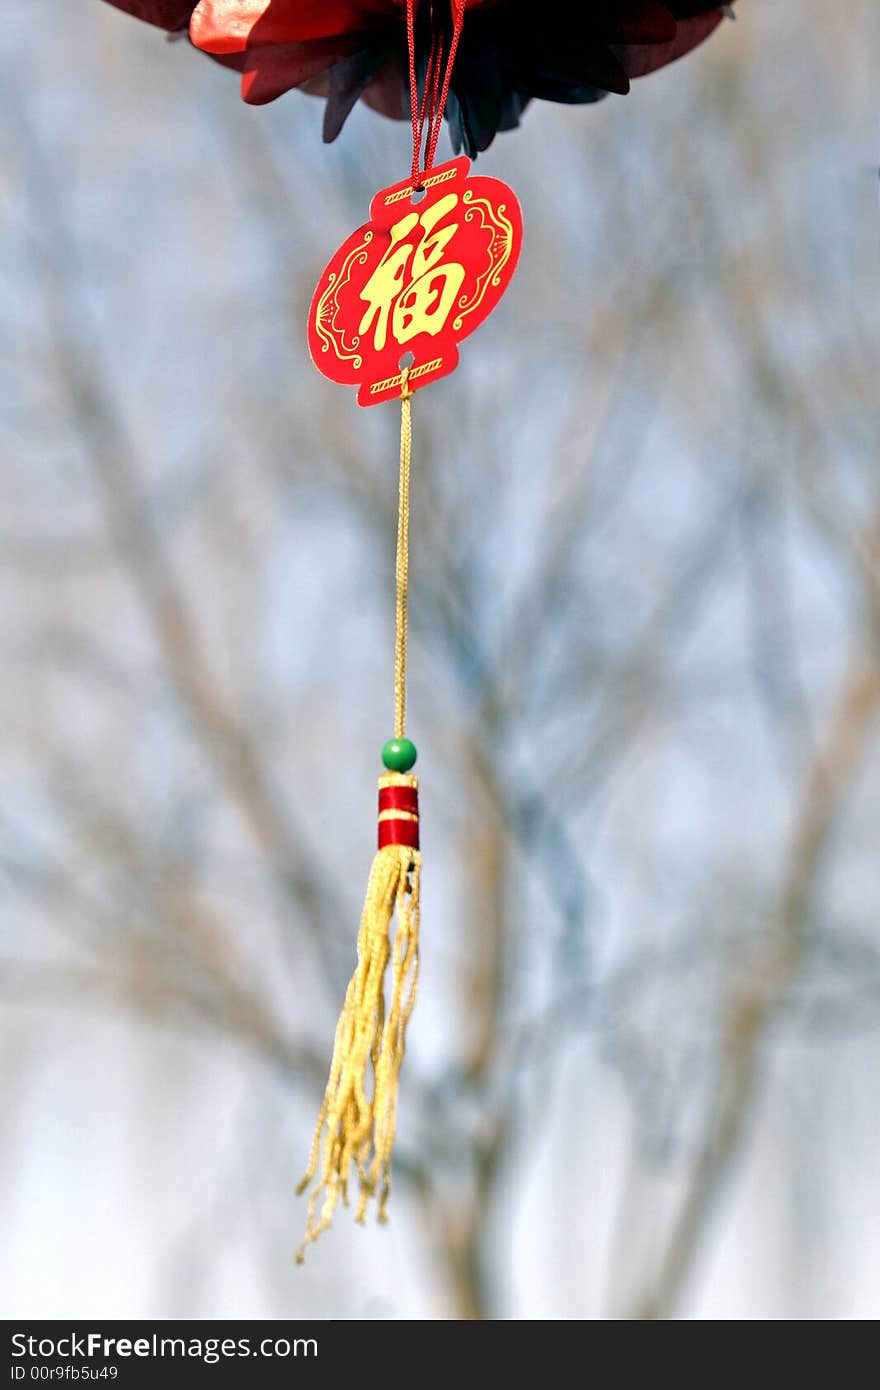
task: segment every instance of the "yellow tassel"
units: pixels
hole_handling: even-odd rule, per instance
[[[340,1197],[347,1205],[350,1170],[354,1164],[359,1184],[356,1219],[363,1222],[370,1199],[378,1194],[378,1220],[386,1222],[400,1069],[405,1049],[406,1028],[415,1003],[418,975],[418,948],[421,855],[407,846],[394,844],[379,849],[373,862],[358,936],[358,963],[348,987],[335,1038],[334,1050],[324,1100],[315,1130],[307,1173],[297,1191],[302,1192],[312,1184],[320,1167],[320,1175],[310,1195],[305,1236],[296,1259],[301,1263],[307,1246],[329,1226]],[[384,985],[390,955],[391,979],[386,1011]],[[380,784],[412,782],[416,779],[382,778]],[[396,915],[397,927],[392,949],[390,942],[390,927]]]
[[[363,1222],[371,1198],[377,1197],[379,1222],[386,1222],[400,1070],[404,1054],[407,1025],[415,1003],[418,978],[421,855],[419,849],[418,780],[407,772],[416,760],[416,749],[405,736],[409,525],[409,492],[412,440],[409,368],[401,376],[401,436],[396,577],[395,736],[383,749],[383,760],[393,771],[379,779],[379,847],[372,866],[358,937],[358,958],[336,1030],[333,1054],[324,1099],[315,1129],[307,1171],[297,1191],[311,1187],[305,1235],[296,1258],[301,1264],[307,1247],[330,1225],[340,1197],[346,1205],[352,1164],[359,1184],[356,1219]],[[385,978],[390,958],[391,978],[386,1004]],[[398,923],[391,945],[392,923]]]

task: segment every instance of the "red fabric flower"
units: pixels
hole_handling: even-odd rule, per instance
[[[423,39],[432,9],[448,27],[452,3],[463,4],[468,13],[452,76],[447,112],[454,146],[472,155],[488,147],[496,132],[516,126],[525,107],[534,98],[575,104],[596,102],[610,92],[627,93],[632,78],[643,76],[682,56],[707,38],[731,7],[699,0],[545,0],[540,9],[533,0],[436,0],[432,7],[422,1],[417,17]],[[393,118],[410,117],[405,0],[158,0],[108,0],[121,9],[171,32],[189,29],[190,40],[198,48],[242,73],[242,95],[248,103],[265,103],[296,87],[326,97],[324,139],[333,141],[358,99]]]

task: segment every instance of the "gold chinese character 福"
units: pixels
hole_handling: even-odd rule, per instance
[[[375,323],[374,346],[380,352],[386,345],[390,320],[392,338],[402,345],[424,331],[434,336],[443,329],[465,278],[466,268],[456,261],[443,262],[444,252],[460,226],[458,222],[438,225],[459,203],[458,194],[449,194],[420,214],[410,211],[391,228],[389,246],[360,296],[368,305],[360,324],[359,335],[369,334]],[[416,243],[409,238],[420,225],[423,231],[422,239]]]

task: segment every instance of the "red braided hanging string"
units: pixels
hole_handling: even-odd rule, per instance
[[[453,16],[453,29],[441,87],[441,71],[443,67],[442,42],[436,35],[433,0],[429,0],[431,37],[423,95],[419,101],[415,48],[415,19],[418,0],[408,0],[406,17],[409,64],[409,77],[413,147],[412,178],[414,186],[419,187],[423,176],[432,168],[442,127],[443,115],[447,101],[453,66],[464,21],[465,0],[450,0]],[[421,162],[426,123],[428,131],[424,167]]]
[[[425,96],[429,101],[428,112],[429,131],[433,124],[435,113],[437,109],[442,63],[441,46],[436,42],[433,18],[433,0],[430,0],[430,14],[432,39],[428,67],[426,75]],[[424,128],[424,109],[422,115],[422,124]]]
[[[425,172],[429,171],[433,165],[442,125],[442,121],[448,96],[452,72],[464,21],[465,0],[451,0],[453,12],[453,30],[443,83],[433,120],[425,164]],[[438,74],[440,65],[438,60]]]
[[[412,179],[414,184],[419,183],[422,133],[421,114],[419,102],[415,58],[415,0],[407,0],[407,32],[409,63],[409,75],[413,149]]]

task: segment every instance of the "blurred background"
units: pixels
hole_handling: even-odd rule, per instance
[[[398,411],[363,411],[310,365],[304,323],[316,276],[381,188],[407,170],[409,131],[359,108],[334,147],[320,144],[321,103],[296,93],[263,110],[240,104],[235,76],[96,0],[32,0],[5,13],[0,38],[5,116],[0,131],[0,487],[0,779],[3,1315],[9,1316],[643,1319],[863,1319],[877,1316],[880,1291],[880,867],[880,459],[876,61],[880,19],[875,0],[750,3],[697,54],[592,109],[537,106],[478,163],[517,188],[527,221],[522,266],[501,308],[463,351],[459,371],[416,399],[410,724],[420,751],[425,869],[422,994],[410,1029],[391,1226],[357,1229],[345,1211],[297,1270],[305,1203],[297,1198],[372,856],[378,750],[390,731]]]

